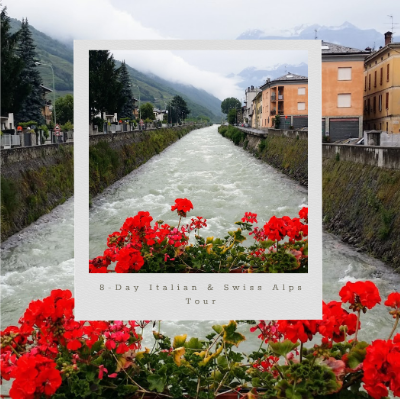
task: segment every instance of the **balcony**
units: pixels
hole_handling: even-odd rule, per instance
[[[271,96],[271,101],[275,101],[274,102],[276,101],[276,96],[274,95]]]
[[[284,115],[284,111],[282,110],[278,110],[278,115]]]
[[[283,100],[284,98],[283,94],[279,94],[278,96],[278,100]]]
[[[276,110],[274,109],[273,111],[272,109],[270,115],[272,116],[276,115]]]

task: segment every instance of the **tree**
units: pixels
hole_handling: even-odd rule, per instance
[[[25,84],[29,86],[29,94],[21,101],[19,111],[16,113],[15,118],[16,122],[38,121],[39,125],[44,123],[45,120],[42,114],[42,109],[44,105],[43,92],[41,86],[41,77],[36,64],[37,60],[36,55],[36,50],[29,27],[28,20],[23,18],[19,34],[18,47],[16,51],[18,56],[24,63],[24,67],[21,73],[21,81]]]
[[[73,125],[73,96],[69,94],[68,94],[63,97],[56,99],[55,108],[56,108],[57,122],[61,124],[65,124],[70,121]]]
[[[176,95],[168,105],[167,109],[168,109],[169,113],[168,120],[169,123],[176,123],[180,121],[181,119],[185,119],[191,112],[191,111],[192,110],[188,109],[186,101],[180,96]]]
[[[222,113],[227,114],[229,113],[229,110],[234,108],[236,109],[241,108],[241,102],[236,98],[230,97],[225,99],[224,99],[221,104],[221,109]]]
[[[1,115],[7,115],[8,113],[12,113],[16,114],[19,110],[22,102],[30,92],[30,87],[27,82],[23,82],[21,74],[24,67],[24,63],[22,59],[17,56],[16,51],[20,34],[20,31],[13,34],[10,33],[10,19],[7,15],[5,6],[1,11]]]
[[[98,113],[106,112],[112,114],[120,111],[125,103],[125,99],[122,93],[122,84],[120,80],[120,68],[116,68],[115,61],[113,57],[108,50],[93,50],[89,52],[89,118],[90,122]]]
[[[230,109],[227,118],[228,118],[228,122],[229,124],[233,124],[236,123],[236,110],[234,109]]]
[[[155,116],[153,110],[153,106],[151,103],[147,102],[147,103],[141,105],[140,109],[141,113],[141,118],[143,119],[147,119],[154,120],[155,118]]]
[[[133,118],[133,114],[134,106],[133,100],[134,100],[131,89],[131,82],[129,74],[126,65],[125,61],[123,61],[120,68],[120,81],[122,85],[122,90],[121,92],[122,96],[125,100],[119,113],[119,118]]]

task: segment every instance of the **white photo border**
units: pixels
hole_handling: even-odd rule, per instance
[[[268,41],[258,40],[242,41],[144,40],[137,41],[129,40],[74,40],[74,123],[75,127],[74,144],[74,209],[75,231],[74,240],[75,262],[75,319],[80,320],[140,320],[144,319],[181,320],[207,320],[211,318],[228,319],[264,319],[268,320],[285,319],[322,319],[322,197],[321,92],[321,40],[284,40]],[[89,89],[89,50],[145,50],[149,51],[170,50],[203,50],[216,51],[233,50],[238,51],[301,50],[308,51],[308,195],[309,217],[309,265],[307,274],[231,274],[227,273],[215,274],[158,274],[154,273],[122,274],[89,274],[88,262],[89,258],[89,146],[88,123]],[[224,284],[240,286],[240,290],[224,289]],[[167,291],[155,290],[156,284],[169,287]],[[188,286],[190,291],[183,291],[182,286]],[[117,284],[121,285],[122,290],[116,290]],[[250,291],[250,286],[256,286],[255,291]],[[192,291],[192,286],[196,286],[198,291]],[[140,286],[136,293],[133,286]],[[257,290],[257,286],[262,286],[262,291]],[[151,283],[154,290],[148,290]],[[100,289],[102,283],[105,289]],[[181,289],[177,290],[178,283]]]

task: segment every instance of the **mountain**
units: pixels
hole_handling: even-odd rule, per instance
[[[34,28],[33,26],[29,25],[35,45],[36,45],[37,59],[44,64],[51,63],[54,70],[56,95],[57,97],[73,93],[73,50],[64,44],[50,37]],[[44,86],[46,86],[52,89],[53,87],[53,76],[50,67],[44,66],[39,67]],[[21,26],[21,22],[11,17],[10,23],[12,32],[19,30]]]
[[[240,35],[237,39],[242,40],[313,40],[317,35],[317,39],[363,50],[367,47],[378,49],[379,47],[384,45],[384,35],[374,29],[360,29],[354,25],[348,22],[344,22],[341,26],[322,26],[317,24],[307,25],[302,25],[289,29],[281,31],[267,32],[257,29],[248,30]],[[393,36],[393,42],[400,42],[400,36]]]
[[[138,84],[140,88],[140,97],[141,103],[149,102],[158,108],[164,108],[166,103],[167,103],[176,95],[181,96],[187,103],[188,107],[191,111],[190,117],[195,117],[201,115],[210,117],[212,121],[217,122],[221,121],[220,104],[220,100],[216,99],[219,103],[219,113],[211,111],[209,108],[202,105],[195,101],[194,94],[198,97],[200,97],[202,91],[194,88],[186,91],[186,94],[171,87],[175,85],[174,83],[168,82],[154,75],[150,76],[131,67],[127,64],[127,69],[132,79],[134,84]],[[133,87],[132,90],[136,99],[138,99],[139,95],[137,88]],[[117,66],[120,66],[120,61],[116,61]],[[205,92],[210,97],[214,97]]]
[[[244,90],[251,85],[258,87],[265,83],[266,79],[269,78],[272,80],[276,78],[284,75],[289,72],[300,75],[304,76],[308,76],[308,67],[306,63],[302,63],[298,65],[285,64],[281,64],[277,65],[272,68],[268,69],[258,69],[254,67],[250,67],[246,68],[236,75],[234,75],[242,80],[237,84]]]
[[[221,101],[203,90],[196,89],[192,86],[187,86],[180,84],[169,82],[154,75],[149,76],[127,66],[130,74],[134,80],[139,84],[141,97],[141,102],[150,102],[154,105],[160,108],[164,108],[164,102],[170,101],[175,95],[179,95],[184,98],[192,112],[189,116],[198,116],[202,115],[210,117],[212,121],[220,121],[221,116],[220,107]],[[55,79],[56,98],[67,94],[73,94],[73,49],[69,46],[60,42],[37,30],[31,25],[29,25],[36,48],[37,56],[38,61],[44,64],[52,64],[54,71]],[[44,65],[39,67],[44,85],[52,89],[53,87],[53,76],[50,67]],[[11,31],[14,32],[20,29],[22,23],[18,20],[11,17]],[[139,94],[134,92],[136,98]],[[118,66],[120,61],[116,61]]]
[[[193,87],[195,86],[173,82],[169,82],[153,74],[149,74],[147,75],[157,82],[170,87],[186,96],[198,104],[208,109],[215,115],[220,119],[223,115],[221,112],[221,100],[212,95],[204,90]]]

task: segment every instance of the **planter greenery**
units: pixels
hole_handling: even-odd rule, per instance
[[[138,398],[213,399],[234,393],[236,397],[252,399],[256,398],[275,399],[370,398],[379,399],[387,396],[390,390],[394,396],[400,396],[400,334],[394,334],[400,318],[400,293],[391,293],[384,303],[395,322],[388,339],[376,339],[371,344],[358,340],[361,315],[381,302],[379,291],[373,283],[359,281],[355,283],[348,282],[339,292],[341,300],[323,304],[323,320],[306,320],[248,321],[252,326],[249,332],[258,334],[260,347],[251,353],[243,353],[240,346],[246,337],[237,331],[238,321],[233,321],[220,325],[214,325],[205,338],[189,337],[185,334],[168,337],[162,333],[161,322],[141,321],[102,321],[76,322],[73,315],[74,301],[69,290],[53,290],[47,299],[32,301],[19,322],[20,326],[10,326],[1,332],[1,378],[13,381],[9,396],[14,399],[29,398]],[[143,330],[153,327],[153,342],[150,349],[141,345]],[[305,347],[312,338],[315,344]]]

